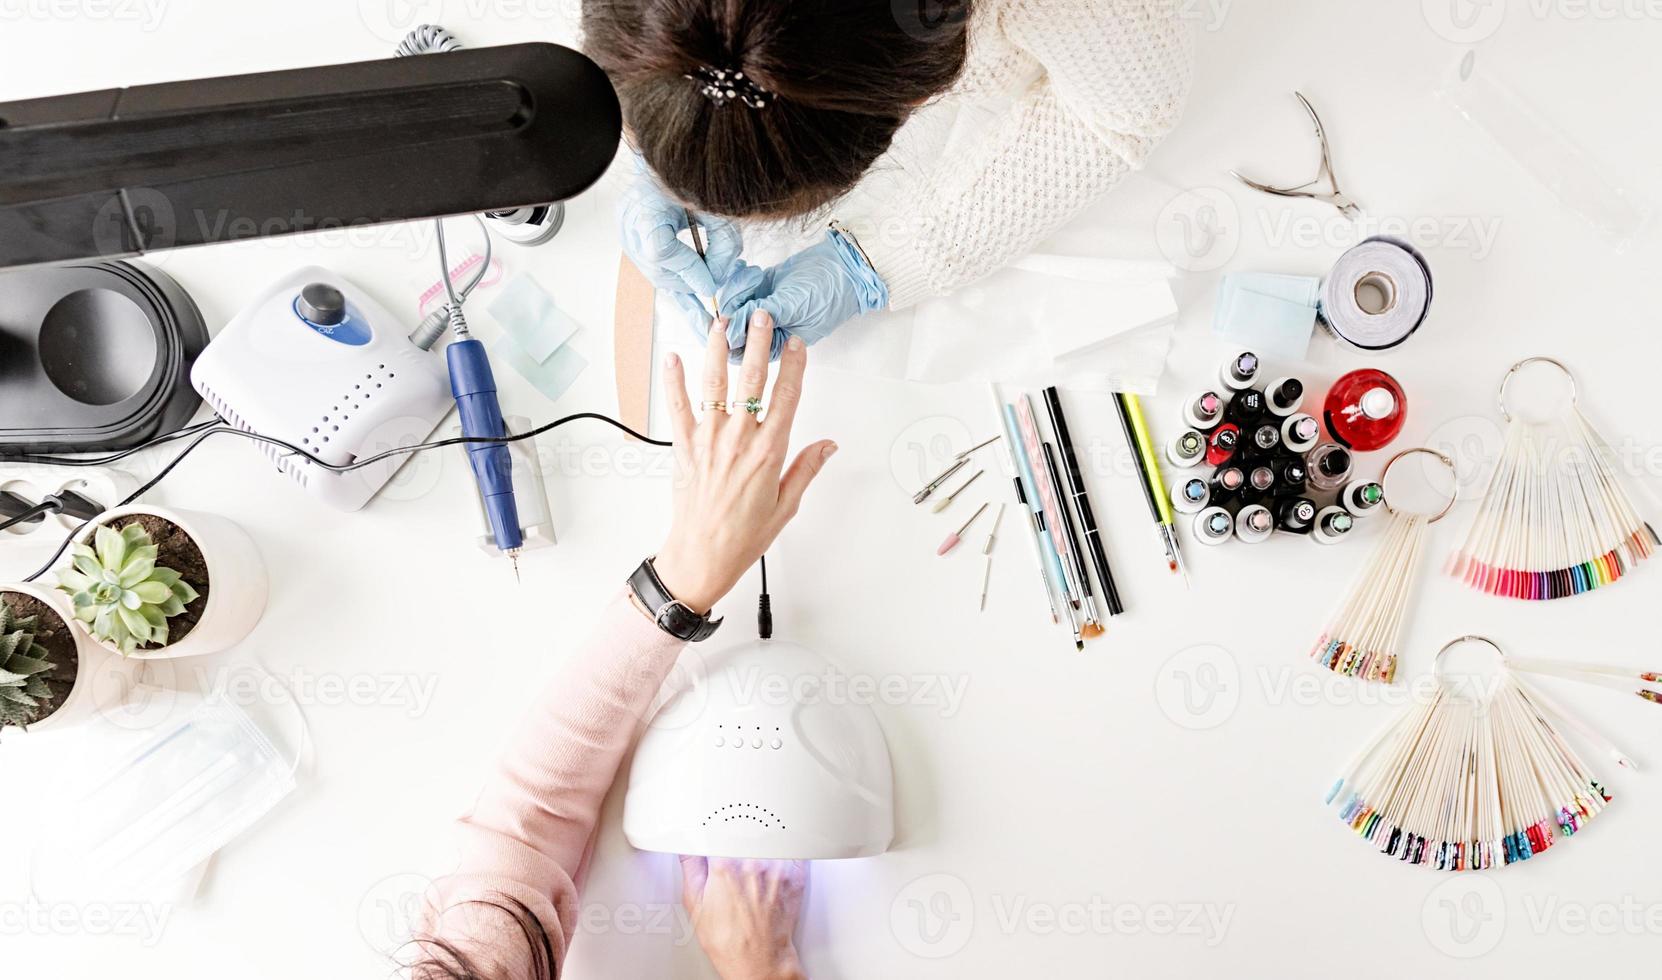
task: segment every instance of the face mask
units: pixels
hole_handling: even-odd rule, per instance
[[[47,898],[93,895],[134,899],[159,893],[254,824],[294,789],[298,759],[286,761],[243,710],[217,693],[180,718],[170,721],[89,791],[67,802],[47,825],[46,837],[37,847],[33,874],[37,893]]]

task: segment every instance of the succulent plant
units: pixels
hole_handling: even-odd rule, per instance
[[[166,645],[169,633],[168,619],[178,615],[199,595],[176,571],[156,565],[158,550],[147,532],[136,521],[118,531],[105,526],[98,527],[92,546],[78,542],[73,551],[73,567],[58,572],[59,589],[71,595],[76,618],[87,625],[92,635],[117,647],[125,656],[142,644]]]
[[[43,676],[54,667],[47,659],[47,652],[35,641],[40,637],[38,617],[19,617],[9,606],[0,601],[0,730],[9,727],[25,727],[50,713],[53,697]]]

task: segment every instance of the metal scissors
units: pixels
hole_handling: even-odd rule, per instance
[[[1315,177],[1304,183],[1288,187],[1277,187],[1253,180],[1234,170],[1230,171],[1231,175],[1253,189],[1266,193],[1284,197],[1306,198],[1324,202],[1334,206],[1348,219],[1357,220],[1362,216],[1362,211],[1358,204],[1340,190],[1332,163],[1329,142],[1318,114],[1308,99],[1296,90],[1294,94],[1309,114],[1320,144],[1321,154],[1320,169]],[[1330,189],[1326,192],[1308,189],[1325,179]]]

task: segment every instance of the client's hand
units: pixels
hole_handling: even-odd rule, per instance
[[[690,915],[700,944],[723,980],[805,980],[806,976],[791,938],[801,909],[806,883],[806,863],[798,862],[733,860],[716,858],[682,857],[683,902]]]
[[[779,374],[760,422],[743,408],[746,399],[762,400],[767,382],[773,319],[763,310],[751,318],[750,333],[730,414],[712,408],[695,420],[680,360],[672,354],[665,363],[665,389],[673,425],[678,474],[671,532],[654,560],[658,575],[671,594],[698,613],[707,613],[760,557],[796,513],[805,490],[838,447],[828,439],[808,445],[785,469],[791,429],[801,393],[807,353],[802,340],[793,338],[782,354]],[[709,332],[700,402],[728,404],[728,346],[724,322]]]

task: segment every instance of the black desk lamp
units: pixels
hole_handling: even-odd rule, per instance
[[[582,54],[550,43],[457,50],[437,58],[409,58],[152,85],[0,104],[0,268],[139,255],[147,251],[335,228],[544,205],[569,199],[598,181],[616,155],[622,128],[618,99],[604,72]]]

